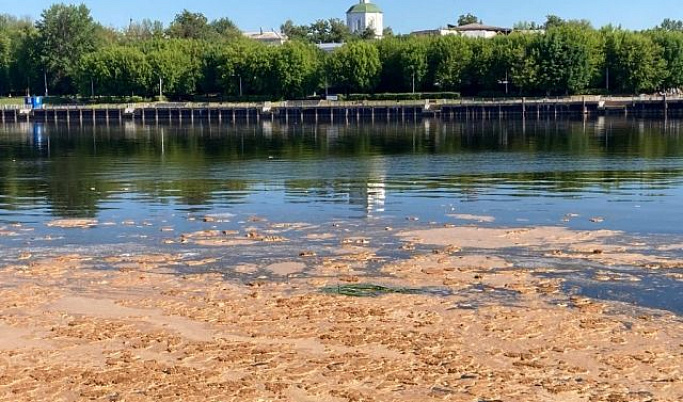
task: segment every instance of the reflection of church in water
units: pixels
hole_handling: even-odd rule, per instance
[[[382,157],[375,157],[367,162],[369,165],[364,173],[367,175],[366,178],[356,180],[351,178],[351,185],[349,189],[349,204],[364,207],[367,216],[371,217],[375,214],[385,212],[385,206],[387,195],[385,180],[386,176],[386,170],[385,163]]]
[[[374,156],[365,160],[361,163],[362,169],[356,177],[349,177],[343,187],[347,193],[349,205],[363,207],[367,217],[371,217],[375,214],[384,212],[387,195],[386,186],[387,167],[384,157],[380,156]],[[340,136],[340,126],[332,125],[325,128],[325,138],[328,143],[336,139]]]
[[[367,216],[372,216],[376,213],[381,213],[385,211],[386,193],[385,183],[380,179],[378,180],[370,180],[366,182],[364,186],[352,187],[349,196],[350,205],[355,205],[364,206],[367,214]]]

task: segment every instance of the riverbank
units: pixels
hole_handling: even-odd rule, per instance
[[[41,108],[32,109],[19,105],[2,105],[0,112],[0,123],[35,122],[108,122],[139,121],[143,123],[186,122],[202,121],[224,123],[270,121],[344,122],[349,121],[411,121],[424,118],[440,118],[446,120],[517,118],[521,117],[530,118],[569,116],[600,116],[607,115],[645,117],[683,117],[683,97],[647,96],[632,97],[575,96],[571,97],[523,98],[485,98],[379,101],[330,101],[324,100],[265,102],[221,103],[166,102],[148,103],[78,105],[46,105]]]
[[[32,255],[29,249],[16,256],[16,263],[0,268],[0,399],[17,401],[97,399],[135,401],[160,400],[435,401],[533,400],[556,401],[679,401],[683,396],[683,321],[676,314],[576,296],[551,274],[554,266],[547,262],[535,268],[519,268],[505,258],[507,248],[522,247],[542,258],[577,259],[609,265],[630,265],[676,275],[683,263],[665,256],[666,251],[681,245],[657,246],[662,255],[643,244],[619,244],[618,233],[606,231],[576,231],[555,227],[517,228],[490,228],[471,224],[397,232],[407,256],[388,260],[375,253],[373,238],[349,237],[336,233],[310,235],[308,242],[338,238],[338,246],[320,254],[301,248],[291,250],[292,257],[265,266],[233,264],[226,258],[213,273],[201,269],[217,262],[193,253],[136,253],[109,255]],[[181,235],[177,241],[225,249],[226,254],[239,253],[244,242],[259,243],[265,250],[286,240],[282,234],[289,226],[273,223],[269,233],[208,231]],[[88,232],[91,222],[58,222],[67,231]],[[228,279],[231,272],[253,274],[253,279],[242,281]],[[629,277],[610,277],[604,281],[627,281]]]

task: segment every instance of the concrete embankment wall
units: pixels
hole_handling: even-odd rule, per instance
[[[71,106],[67,107],[49,107],[32,110],[6,107],[0,110],[0,122],[5,123],[30,121],[41,122],[127,121],[131,120],[145,123],[164,122],[192,122],[196,120],[214,122],[257,122],[263,120],[320,122],[417,120],[423,118],[439,118],[447,120],[484,119],[513,117],[524,118],[594,115],[615,115],[683,117],[683,98],[668,99],[664,97],[644,98],[605,98],[537,99],[529,100],[523,99],[499,101],[437,101],[417,103],[369,102],[352,103],[348,102],[288,102],[277,104],[222,105],[179,104],[162,106],[151,104],[104,107]]]

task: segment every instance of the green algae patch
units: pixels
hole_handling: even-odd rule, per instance
[[[349,284],[343,285],[326,287],[321,289],[322,292],[328,294],[334,294],[351,297],[378,297],[391,294],[420,295],[446,295],[450,293],[449,291],[444,289],[424,288],[387,287],[385,286],[370,284]]]

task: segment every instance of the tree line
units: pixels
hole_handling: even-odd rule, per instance
[[[293,39],[281,46],[270,46],[245,38],[235,24],[227,18],[210,21],[203,15],[185,10],[167,27],[157,21],[131,22],[127,28],[119,30],[105,27],[94,21],[87,6],[56,4],[45,10],[38,21],[0,15],[0,93],[20,95],[48,91],[50,95],[111,96],[154,96],[160,93],[173,98],[187,98],[199,95],[258,96],[276,99],[304,98],[317,92],[354,93],[455,92],[470,96],[517,95],[562,95],[596,93],[614,93],[631,94],[683,88],[683,23],[669,19],[651,30],[635,32],[611,26],[595,29],[586,21],[564,20],[551,15],[545,24],[519,23],[515,32],[490,39],[477,39],[458,36],[426,37],[389,35],[383,40],[371,40],[371,34],[351,35],[340,20],[319,21],[309,26],[297,26],[288,20],[281,29]],[[315,42],[342,41],[346,43],[330,54],[319,50]],[[478,20],[474,15],[461,17],[463,23]]]

